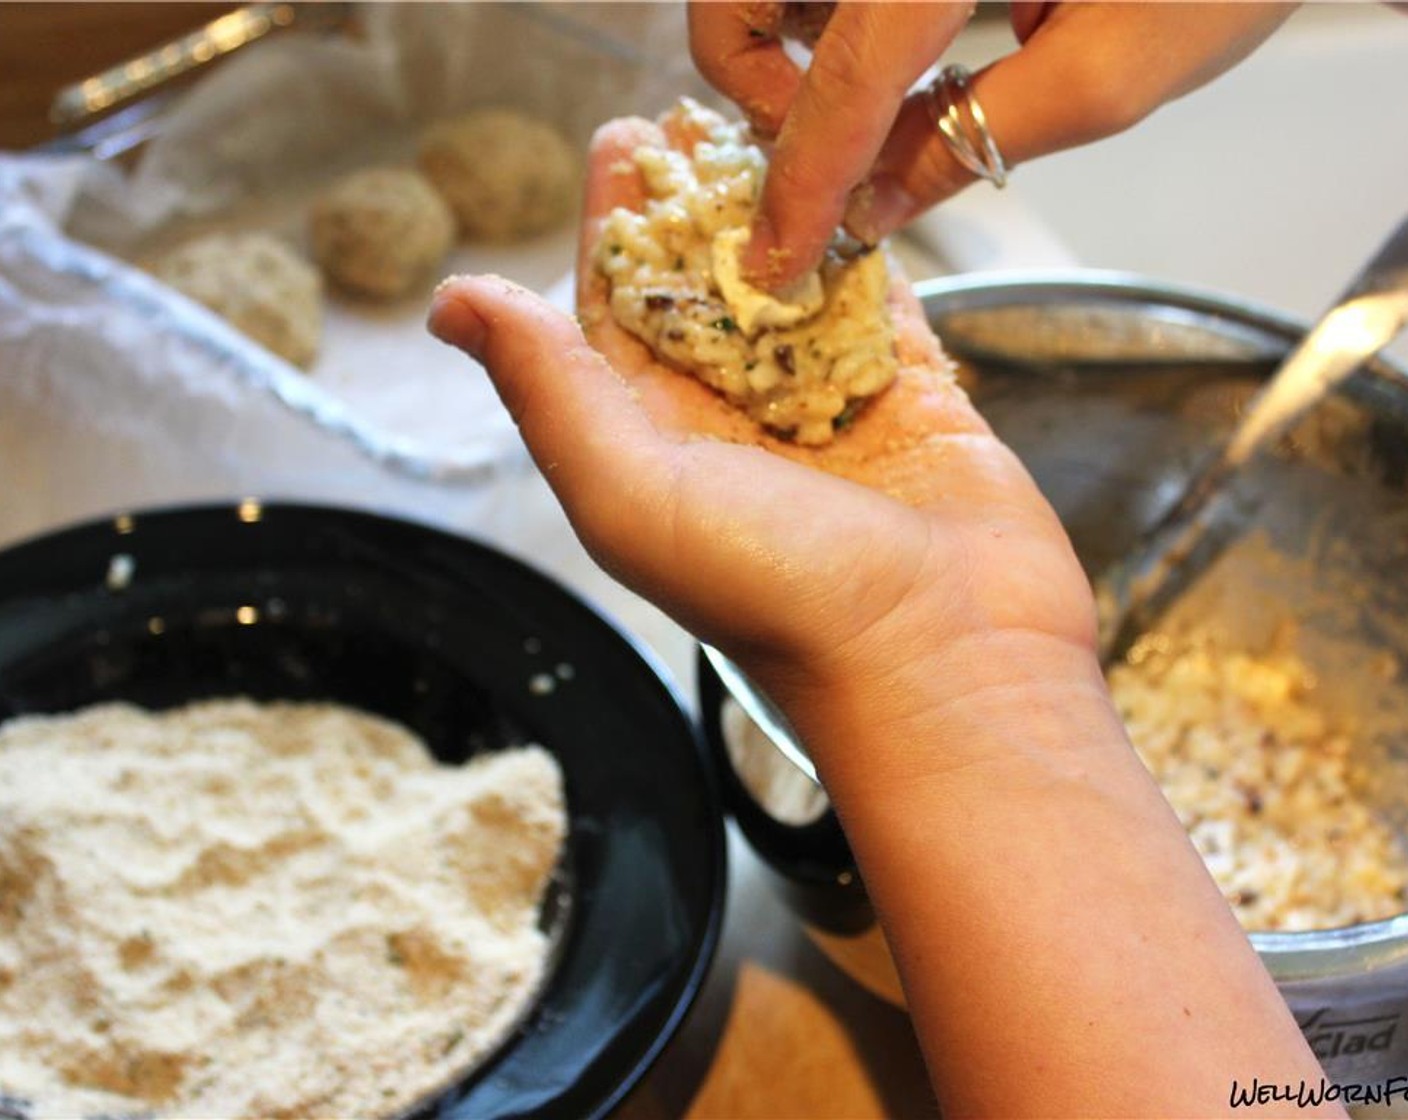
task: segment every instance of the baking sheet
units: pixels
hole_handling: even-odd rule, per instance
[[[362,299],[325,285],[323,336],[316,358],[303,375],[388,438],[411,442],[425,455],[441,459],[467,454],[487,464],[523,454],[517,432],[478,363],[430,338],[424,327],[425,315],[436,282],[454,273],[496,273],[551,296],[557,305],[570,312],[572,303],[571,267],[575,255],[578,214],[574,208],[555,228],[511,244],[459,242],[441,265],[407,293],[391,302]],[[311,260],[306,224],[310,206],[329,180],[345,172],[371,166],[414,164],[416,129],[401,136],[371,135],[331,165],[325,174],[279,188],[205,218],[174,217],[121,254],[137,267],[147,268],[162,252],[193,238],[213,233],[259,231],[272,233]]]

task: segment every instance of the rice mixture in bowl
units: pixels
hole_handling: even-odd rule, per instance
[[[761,149],[747,141],[748,127],[685,100],[662,119],[663,132],[675,144],[643,145],[632,154],[649,196],[641,213],[618,207],[606,219],[597,248],[596,265],[610,285],[610,307],[615,320],[662,359],[709,384],[772,433],[805,445],[823,445],[851,420],[866,400],[890,386],[898,372],[894,330],[885,299],[891,281],[884,254],[837,235],[818,269],[775,297],[743,280],[739,261],[758,200],[767,163]]]
[[[1288,633],[1262,654],[1228,649],[1215,632],[1199,629],[1146,635],[1108,676],[1111,690],[1136,750],[1160,784],[1208,868],[1244,927],[1252,931],[1301,931],[1337,928],[1386,919],[1408,910],[1408,848],[1369,795],[1376,773],[1354,749],[1357,729],[1327,714],[1311,671],[1289,647]]]

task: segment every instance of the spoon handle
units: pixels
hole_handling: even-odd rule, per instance
[[[1131,554],[1102,576],[1097,591],[1102,661],[1107,664],[1123,654],[1129,643],[1153,622],[1180,592],[1210,564],[1236,535],[1220,501],[1230,480],[1258,451],[1284,434],[1293,424],[1365,362],[1387,345],[1408,322],[1408,222],[1406,218],[1364,267],[1337,303],[1324,315],[1280,367],[1253,402],[1224,446],[1207,467],[1200,471]]]

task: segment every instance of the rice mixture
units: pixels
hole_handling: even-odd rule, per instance
[[[258,704],[237,700],[205,702],[158,716],[127,705],[102,705],[70,716],[18,719],[0,728],[0,1114],[40,1117],[135,1113],[197,1117],[369,1117],[397,1113],[496,1047],[526,1009],[544,973],[548,945],[536,917],[566,832],[561,777],[553,758],[537,746],[490,753],[462,766],[442,766],[407,731],[377,718],[333,705]]]
[[[606,219],[597,250],[597,265],[610,283],[610,306],[615,319],[663,359],[701,379],[776,434],[803,444],[827,444],[865,400],[886,388],[898,374],[893,328],[886,304],[889,276],[884,254],[837,237],[819,269],[776,298],[750,286],[740,276],[739,259],[758,200],[766,164],[762,150],[747,141],[747,128],[685,99],[662,123],[668,135],[697,137],[690,152],[645,145],[633,154],[649,195],[643,214],[619,208]]]
[[[1156,777],[1243,926],[1254,931],[1324,929],[1386,918],[1408,910],[1408,851],[1392,827],[1367,804],[1364,795],[1373,779],[1354,758],[1350,728],[1336,726],[1313,702],[1313,676],[1295,655],[1277,650],[1260,657],[1222,650],[1209,633],[1195,633],[1174,639],[1166,635],[1146,636],[1110,675],[1110,685],[1136,750]]]

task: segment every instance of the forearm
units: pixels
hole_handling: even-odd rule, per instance
[[[783,689],[787,709],[816,757],[886,930],[946,1114],[1207,1115],[1228,1111],[1231,1081],[1315,1082],[1321,1074],[1284,1004],[1161,794],[1132,751],[1088,649],[1030,634],[974,636],[926,662],[907,662],[880,686],[858,678],[823,689]]]

